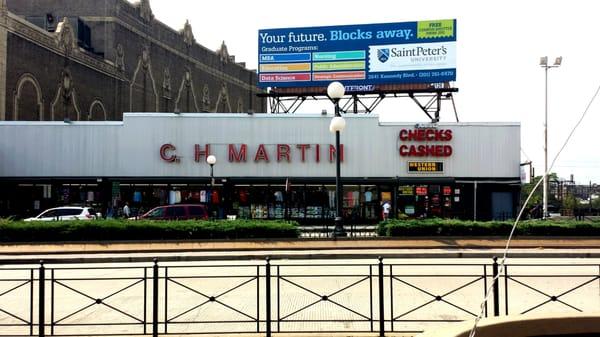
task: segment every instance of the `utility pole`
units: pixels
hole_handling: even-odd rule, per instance
[[[543,219],[546,219],[548,216],[548,68],[556,68],[560,66],[562,62],[562,57],[560,56],[556,58],[553,65],[548,65],[548,56],[544,56],[540,58],[540,65],[545,71],[545,103],[544,126],[544,165],[543,188]]]

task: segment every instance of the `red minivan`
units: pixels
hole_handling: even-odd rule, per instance
[[[174,205],[169,205],[156,207],[139,217],[139,219],[152,220],[177,220],[200,219],[208,219],[208,212],[205,205],[195,204],[178,204]]]

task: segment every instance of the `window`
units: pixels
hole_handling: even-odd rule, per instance
[[[416,189],[416,195],[419,196],[425,196],[429,193],[428,192],[427,186],[417,186]]]
[[[57,215],[60,216],[73,216],[80,215],[82,211],[81,209],[61,209],[57,210]]]
[[[167,217],[181,217],[185,216],[185,208],[182,206],[174,206],[176,207],[171,207],[167,208],[167,212],[166,213]]]
[[[195,217],[204,217],[206,212],[204,208],[200,206],[191,206],[188,208],[190,216]]]
[[[78,45],[86,50],[93,51],[91,44],[91,32],[90,27],[86,24],[80,19],[78,17],[77,21],[78,25],[77,33]]]
[[[156,218],[163,217],[164,213],[164,208],[158,208],[153,210],[148,214],[148,218]]]
[[[57,217],[57,211],[55,210],[48,210],[40,215],[39,218]]]
[[[444,186],[443,188],[443,192],[444,196],[448,196],[452,194],[452,190],[451,186]]]

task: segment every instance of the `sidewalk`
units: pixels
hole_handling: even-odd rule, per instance
[[[378,277],[390,298],[398,298],[384,312],[406,313],[425,303],[433,303],[432,296],[461,290],[460,296],[447,299],[473,312],[479,307],[486,280],[491,276],[491,255],[501,256],[505,244],[504,238],[479,238],[343,239],[335,240],[227,241],[195,242],[152,242],[35,244],[0,245],[0,262],[5,282],[26,281],[39,275],[39,260],[44,259],[48,282],[30,282],[31,286],[49,283],[55,287],[58,318],[73,315],[73,321],[62,322],[87,332],[98,317],[111,313],[124,320],[122,316],[88,301],[111,297],[110,305],[120,310],[136,308],[133,312],[140,317],[151,308],[141,300],[150,288],[161,290],[155,298],[167,301],[172,324],[169,329],[171,336],[241,336],[246,334],[228,334],[208,331],[212,328],[206,322],[228,324],[240,319],[240,312],[230,308],[243,308],[242,312],[263,321],[266,308],[257,297],[266,298],[267,270],[273,270],[273,289],[277,289],[273,302],[273,320],[285,324],[295,324],[290,315],[303,311],[296,323],[303,324],[298,330],[312,330],[321,323],[326,331],[331,324],[345,333],[274,333],[272,337],[377,337],[378,333],[356,333],[352,331],[364,331],[365,318],[373,319],[373,305],[379,302],[373,300],[373,286],[377,288],[377,256],[383,256],[389,278]],[[600,257],[600,238],[528,238],[515,240],[510,256],[545,257]],[[416,331],[434,326],[445,320],[459,320],[471,317],[455,307],[438,307],[434,302],[420,318],[405,317],[394,322],[397,331]],[[569,271],[549,269],[545,275],[597,275],[598,266],[585,260],[581,267],[575,262]],[[543,289],[581,288],[581,282],[563,277],[543,278]],[[517,290],[511,287],[511,308],[528,308],[533,304]],[[334,300],[355,310],[343,310],[336,316],[328,316],[332,308],[323,295],[335,294]],[[588,282],[591,286],[582,290],[578,298],[597,299],[597,282]],[[539,271],[528,261],[526,265],[510,269],[522,277]],[[15,292],[11,303],[27,303],[27,292],[38,293],[39,289],[21,287],[24,295],[20,297]],[[431,258],[441,257],[486,258],[484,262],[451,260],[435,261]],[[111,263],[116,265],[93,266],[58,265],[68,263],[90,263],[94,262]],[[417,335],[407,332],[385,332],[387,337],[411,337]],[[393,281],[392,275],[410,277],[410,284]],[[320,262],[315,259],[343,259],[350,257],[362,260]],[[409,263],[385,259],[394,257],[417,258]],[[86,305],[92,310],[75,316],[73,311]],[[210,303],[209,296],[221,297],[222,304]],[[320,304],[303,312],[310,300]],[[267,256],[273,257],[271,268],[265,268]],[[561,268],[574,261],[561,260]],[[541,266],[553,261],[533,261]],[[118,296],[108,295],[121,293],[122,289],[132,289]],[[152,258],[158,258],[158,265],[153,266]],[[430,291],[417,291],[412,285]],[[64,329],[68,326],[58,324],[55,328]],[[265,336],[264,332],[247,336]],[[117,264],[143,262],[126,266]],[[323,317],[323,322],[310,320]],[[188,312],[181,320],[175,319]],[[290,259],[308,259],[299,262]]]
[[[342,238],[336,240],[332,239],[263,240],[247,240],[243,241],[231,240],[198,241],[124,242],[104,242],[30,243],[0,244],[0,255],[78,254],[156,253],[191,252],[217,252],[239,253],[251,251],[273,252],[282,251],[294,251],[299,253],[303,251],[345,251],[378,250],[382,251],[413,250],[417,249],[422,251],[441,250],[503,250],[506,244],[506,238],[496,237],[467,238],[461,237],[445,237],[429,238],[362,238],[358,239]],[[600,237],[558,237],[552,238],[538,237],[514,238],[510,245],[511,249],[540,250],[552,249],[579,250],[600,250]]]

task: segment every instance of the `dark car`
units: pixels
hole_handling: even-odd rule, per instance
[[[169,205],[156,207],[139,217],[139,219],[154,220],[177,220],[200,219],[208,219],[208,212],[205,205],[195,204],[179,204],[175,205]]]

